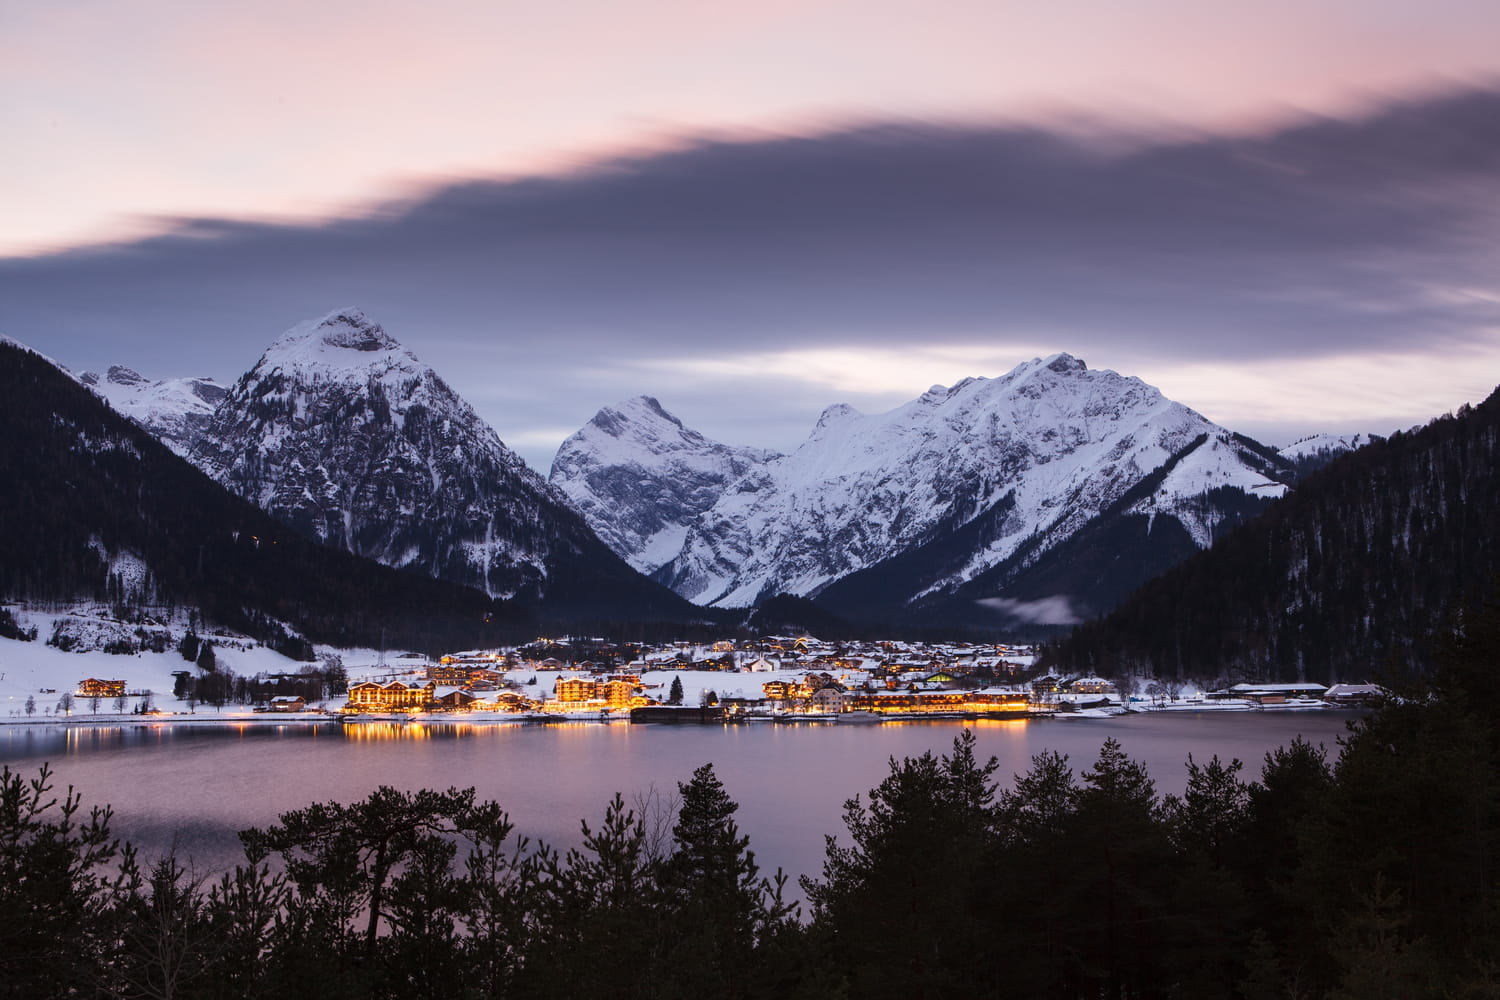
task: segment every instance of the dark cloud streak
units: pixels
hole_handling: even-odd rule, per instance
[[[184,219],[156,238],[0,262],[0,330],[65,357],[102,351],[176,374],[173,357],[239,372],[278,330],[337,305],[359,302],[398,334],[501,344],[538,379],[587,352],[591,362],[844,344],[896,346],[919,339],[950,344],[1044,339],[1076,353],[1126,339],[1140,353],[1208,360],[1320,354],[1468,337],[1500,319],[1494,302],[1433,294],[1433,288],[1495,287],[1500,183],[1500,91],[1474,91],[1390,106],[1356,120],[1311,119],[1257,137],[1138,135],[1107,143],[1039,128],[880,124],[818,135],[708,142],[541,179],[458,182],[360,217],[303,225]]]

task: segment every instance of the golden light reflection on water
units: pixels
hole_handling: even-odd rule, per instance
[[[1025,718],[990,718],[982,717],[967,721],[966,725],[976,729],[983,729],[987,730],[996,729],[1022,731],[1027,727],[1029,720]]]
[[[358,743],[388,742],[403,739],[419,740],[432,738],[429,728],[421,725],[393,722],[365,722],[359,724],[347,725],[342,728],[342,734],[347,741]]]
[[[583,719],[549,718],[543,723],[501,722],[484,722],[478,723],[456,722],[394,721],[374,720],[343,724],[339,729],[342,738],[352,743],[373,743],[397,741],[427,741],[437,738],[462,739],[482,736],[489,737],[522,729],[543,728],[549,732],[580,734],[606,729],[628,732],[631,727],[624,725],[603,725],[595,719]]]
[[[118,748],[124,746],[125,726],[69,726],[64,729],[64,751],[69,754]]]
[[[482,734],[498,734],[514,728],[514,724],[472,724],[459,722],[385,721],[367,721],[340,726],[340,735],[347,741],[357,743],[370,743],[400,741],[427,741],[437,738],[469,738]]]

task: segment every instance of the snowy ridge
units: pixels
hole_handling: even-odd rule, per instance
[[[0,345],[10,347],[36,356],[62,371],[71,375],[67,368],[54,359],[15,339],[4,334],[0,334]]]
[[[1280,455],[1289,460],[1296,460],[1323,454],[1334,454],[1355,450],[1371,442],[1372,435],[1361,433],[1338,435],[1324,433],[1302,438],[1279,450]]]
[[[600,410],[590,422],[563,443],[554,460],[549,477],[610,547],[641,572],[652,573],[678,554],[685,539],[689,522],[715,505],[728,485],[779,454],[761,449],[730,447],[686,427],[653,397],[640,396]]]
[[[103,378],[91,370],[79,374],[52,358],[10,337],[0,334],[0,344],[21,350],[40,358],[101,398],[117,411],[136,422],[178,454],[186,456],[197,436],[207,424],[216,406],[226,396],[226,390],[211,378],[176,378],[153,381],[125,366],[111,366]]]
[[[844,404],[827,408],[807,441],[794,452],[753,465],[704,511],[656,530],[656,541],[682,532],[682,548],[655,576],[697,603],[744,607],[777,592],[812,596],[835,580],[933,542],[982,517],[988,522],[978,542],[949,573],[924,583],[923,593],[951,590],[1027,548],[1031,560],[1063,541],[1200,438],[1204,443],[1180,459],[1145,505],[1153,515],[1180,516],[1199,545],[1211,538],[1214,514],[1190,500],[1221,485],[1273,497],[1284,489],[1228,432],[1140,380],[1108,371],[1093,371],[1071,355],[1059,354],[1025,363],[998,379],[970,378],[950,387],[934,386],[917,399],[885,414],[865,415]],[[633,452],[617,463],[596,434],[587,472],[595,482],[609,482],[612,468],[628,479],[638,467],[659,478],[669,477],[659,451]],[[600,495],[582,510],[599,527],[603,508],[628,505],[629,492]]]
[[[1216,432],[1182,458],[1167,474],[1156,493],[1131,505],[1127,512],[1154,516],[1161,514],[1175,517],[1187,529],[1197,547],[1206,548],[1212,543],[1214,529],[1222,518],[1222,511],[1215,507],[1191,502],[1211,490],[1225,487],[1237,489],[1253,496],[1269,499],[1281,498],[1287,491],[1287,485],[1270,478],[1257,467],[1247,463],[1244,453],[1225,432]]]
[[[544,590],[551,559],[595,542],[558,492],[537,476],[437,374],[356,309],[342,309],[287,330],[233,387],[189,457],[215,479],[306,534],[377,561],[477,587],[494,597],[537,596]]]
[[[109,367],[103,379],[95,372],[84,372],[76,378],[119,412],[144,427],[179,455],[187,456],[218,404],[227,396],[227,390],[210,378],[176,378],[153,381],[127,367],[117,365]]]

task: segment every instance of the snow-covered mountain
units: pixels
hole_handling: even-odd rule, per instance
[[[285,332],[231,389],[189,457],[215,479],[308,536],[389,565],[472,586],[494,596],[591,604],[601,616],[622,611],[622,602],[648,605],[647,613],[680,613],[681,601],[631,570],[593,534],[560,492],[546,483],[431,369],[358,310],[344,308]]]
[[[165,621],[230,630],[300,657],[310,654],[306,642],[375,646],[437,651],[493,641],[496,634],[535,635],[535,610],[493,601],[474,590],[395,570],[305,539],[251,503],[230,493],[43,356],[0,338],[0,464],[0,523],[10,527],[0,548],[0,600],[51,613],[63,606],[103,606],[118,625],[78,632],[71,625],[51,635],[59,648],[113,647],[113,652],[166,649]]]
[[[761,449],[723,445],[687,427],[650,396],[639,396],[599,411],[590,422],[563,443],[553,462],[548,480],[561,490],[607,544],[641,572],[652,573],[677,555],[692,522],[717,503],[727,487],[749,472],[780,455]]]
[[[826,409],[808,440],[789,455],[754,464],[705,511],[656,530],[657,539],[681,531],[682,548],[655,575],[694,602],[741,608],[778,592],[813,596],[856,574],[879,581],[880,604],[932,601],[1003,566],[1024,569],[1104,513],[1140,515],[1147,532],[1162,517],[1174,522],[1178,535],[1206,546],[1225,513],[1224,505],[1202,499],[1223,486],[1238,497],[1272,498],[1284,492],[1285,467],[1272,452],[1231,433],[1137,379],[1087,368],[1083,361],[1063,354],[1027,362],[999,379],[969,378],[951,387],[938,386],[889,413],[866,416],[843,404]],[[629,482],[654,496],[669,477],[666,453],[631,448],[625,460],[613,462],[604,437],[595,434],[586,478],[593,483]],[[594,489],[586,513],[608,538],[622,537],[614,527],[636,494]],[[636,442],[636,435],[619,430],[608,437]],[[1156,473],[1149,492],[1130,492]],[[902,567],[899,573],[876,572],[884,564]],[[846,599],[835,610],[854,610]]]
[[[179,455],[186,455],[228,391],[210,377],[152,380],[127,367],[116,365],[108,368],[103,378],[91,370],[78,375],[76,379],[107,401],[114,409],[139,423]]]

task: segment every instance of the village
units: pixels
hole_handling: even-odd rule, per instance
[[[855,723],[931,719],[1097,718],[1133,711],[1301,710],[1364,706],[1380,694],[1369,684],[1239,683],[1208,690],[1184,683],[1038,674],[1031,647],[1000,644],[896,642],[826,642],[807,636],[768,636],[711,643],[623,644],[600,639],[539,639],[522,647],[457,652],[434,659],[414,654],[379,657],[377,663],[347,667],[345,691],[310,683],[306,674],[258,678],[245,710],[263,717],[354,722],[430,718],[506,722],[708,722]],[[122,705],[128,683],[122,679],[84,678],[73,693],[75,702],[90,702],[96,714],[101,698]]]

